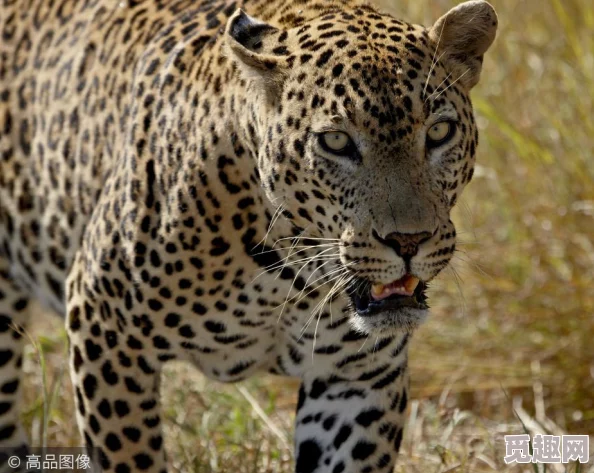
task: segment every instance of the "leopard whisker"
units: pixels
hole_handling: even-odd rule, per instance
[[[447,18],[443,24],[439,34],[438,40],[436,45],[431,64],[424,87],[422,95],[422,99],[425,97],[426,91],[431,74],[435,66],[439,60],[444,55],[446,51],[443,52],[437,60],[436,59],[440,44],[443,33],[447,22]]]
[[[341,273],[320,284],[299,298],[295,303],[295,304],[299,302],[313,292],[317,290],[327,284],[342,276],[342,273]],[[281,313],[279,314],[278,321],[280,321],[281,316],[284,311],[284,307],[290,302],[300,295],[298,294],[287,300],[287,298],[284,303],[279,304],[275,309],[282,307]],[[303,291],[306,289],[308,288],[304,288]],[[327,277],[328,275],[324,276]]]
[[[367,336],[364,341],[360,348],[357,350],[357,354],[358,352],[359,354],[364,347],[369,338],[370,334],[368,332]]]
[[[442,85],[451,77],[452,73],[453,72],[450,72],[441,83],[437,86],[435,90],[424,102],[425,103],[431,99],[431,97],[437,93]]]
[[[336,259],[339,255],[323,255],[319,256],[311,257],[311,260],[304,263],[305,260],[300,260],[286,263],[281,269],[281,267],[273,268],[269,270],[265,270],[256,276],[252,281],[253,282],[263,275],[268,273],[269,274],[273,273],[278,270],[278,273],[275,277],[276,280],[282,273],[282,269],[289,268],[295,266],[304,264],[308,264],[330,260]]]
[[[350,263],[335,269],[314,280],[311,284],[306,284],[303,290],[294,297],[301,296],[294,303],[298,303],[310,294],[324,285],[329,281],[326,281],[321,284],[317,286],[306,294],[300,296],[304,291],[315,284],[319,281],[331,275],[341,272],[345,271],[346,267],[350,265]]]
[[[477,271],[480,275],[485,277],[493,281],[493,276],[487,272],[483,266],[482,266],[463,250],[457,248],[454,253],[453,257],[472,267],[472,269]],[[462,257],[463,254],[466,258]]]
[[[430,67],[424,87],[422,94],[422,98],[424,99],[425,98],[428,85],[431,75],[435,67],[441,58],[446,54],[447,50],[444,50],[436,60],[436,56],[439,48],[439,45],[443,31],[443,27],[442,27],[436,48],[432,59],[432,63]]]
[[[301,240],[322,241],[331,241],[340,242],[341,240],[342,239],[330,238],[324,238],[309,236],[288,236],[290,237],[285,237],[277,239],[273,245],[273,249],[276,245],[276,244],[282,241],[289,240]]]
[[[333,248],[329,248],[318,255],[314,255],[314,257],[305,260],[305,262],[301,267],[294,277],[288,292],[285,300],[285,304],[286,304],[290,294],[292,288],[293,288],[296,281],[299,276],[299,275],[312,260],[314,258],[316,258],[316,260],[320,260],[316,256],[321,256],[326,252],[331,250]],[[331,260],[327,261],[330,262]],[[282,316],[282,311],[281,314]]]
[[[297,261],[288,263],[282,267],[273,268],[266,270],[264,270],[257,274],[251,281],[252,284],[257,281],[261,277],[266,274],[271,274],[278,270],[279,275],[278,273],[275,277],[276,280],[282,273],[282,269],[287,268],[294,266],[303,264],[303,260],[299,260]],[[320,257],[316,256],[314,260],[312,257],[312,260],[305,263],[305,264],[309,264],[317,262],[320,262],[337,259],[338,255],[324,255]]]
[[[324,306],[328,299],[334,295],[334,291],[338,284],[347,276],[346,273],[342,273],[334,277],[325,283],[326,284],[335,281],[332,287],[324,297],[312,310],[312,314],[308,320],[311,321],[315,316],[319,308]],[[305,327],[301,330],[303,330],[307,327]]]
[[[316,291],[320,288],[329,283],[342,276],[342,273],[335,276],[334,276],[328,280],[323,282],[310,290],[299,298],[295,303],[296,304],[302,300],[307,297],[312,293]],[[290,299],[284,303],[276,307],[277,308],[283,306],[287,303],[292,301],[293,299],[299,295],[298,293],[297,295]],[[280,321],[280,317],[279,315],[279,319]],[[306,287],[304,290],[307,289]]]
[[[275,211],[271,219],[270,223],[266,232],[264,236],[252,249],[253,250],[259,246],[262,245],[264,248],[264,245],[274,225],[284,210],[284,204],[280,204]]]
[[[266,270],[276,269],[275,267],[279,268],[283,266],[284,262],[287,262],[291,257],[305,252],[309,250],[314,250],[320,248],[332,249],[336,247],[332,245],[321,245],[319,246],[305,246],[298,250],[289,254],[278,261],[264,268]],[[320,253],[315,253],[318,254]]]
[[[299,245],[294,247],[294,248],[298,248],[303,250],[320,248],[324,248],[330,246],[337,246],[337,245],[329,243],[328,244],[310,245]],[[288,250],[292,247],[281,247],[279,248],[263,251],[257,254],[264,254],[276,252],[281,251]]]
[[[312,247],[308,248],[305,248],[287,256],[281,260],[274,263],[264,268],[252,281],[253,282],[264,274],[272,272],[276,270],[281,270],[288,266],[291,266],[317,257],[334,248],[332,247],[328,248],[319,253],[305,258],[290,262],[289,261],[292,255],[296,255],[305,251],[309,249],[314,249],[317,247]]]
[[[345,276],[341,273],[327,281],[326,281],[311,291],[310,292],[310,293],[322,286],[331,283],[332,281],[336,281]],[[300,339],[303,334],[315,316],[315,307],[310,316],[306,322],[305,326],[301,329],[301,334],[299,338]]]
[[[337,293],[354,277],[353,275],[345,274],[342,278],[336,281],[333,286],[323,299],[313,308],[312,314],[315,316],[316,313],[322,314],[323,308],[329,300],[332,300]]]
[[[342,280],[337,281],[329,292],[323,300],[318,304],[312,313],[313,317],[317,312],[317,318],[316,325],[314,331],[313,341],[312,346],[312,361],[315,351],[315,347],[317,339],[317,333],[319,325],[323,311],[324,307],[327,302],[330,308],[335,295],[346,285],[347,285],[354,276],[350,275],[351,276],[346,275]]]
[[[454,81],[447,87],[438,94],[433,100],[436,100],[444,93],[456,83],[461,79],[469,72],[472,70],[469,68],[463,73]]]
[[[462,307],[462,314],[466,314],[467,310],[467,306],[465,297],[462,288],[462,279],[456,269],[453,265],[449,264],[447,267],[447,270],[450,271],[454,278],[455,283],[458,290],[459,295],[461,299]]]
[[[280,270],[276,277],[277,279],[279,276],[286,267],[294,266],[303,263],[301,269],[298,271],[301,272],[304,267],[311,263],[318,261],[322,261],[328,258],[335,258],[341,255],[339,253],[335,253],[328,255],[326,253],[335,249],[333,248],[329,248],[317,254],[291,262],[287,261],[280,268]]]

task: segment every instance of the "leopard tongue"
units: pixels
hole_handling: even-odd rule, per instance
[[[395,294],[409,297],[413,295],[415,289],[420,282],[418,278],[408,274],[396,281],[394,281],[386,285],[380,284],[373,284],[371,290],[371,298],[374,300],[379,301],[387,298]]]

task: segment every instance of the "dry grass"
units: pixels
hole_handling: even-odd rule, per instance
[[[433,317],[415,337],[411,358],[414,394],[399,472],[464,472],[535,471],[532,466],[511,468],[503,465],[503,434],[523,432],[513,407],[531,431],[594,434],[594,174],[594,34],[594,7],[589,0],[492,0],[500,15],[500,34],[486,61],[482,81],[473,95],[482,137],[477,174],[457,210],[456,220],[463,242],[454,271],[446,272],[433,287]],[[165,385],[167,445],[178,472],[292,472],[290,448],[291,424],[295,401],[293,381],[263,378],[236,387],[214,384],[186,366],[176,365],[167,371]],[[41,368],[34,348],[29,348],[25,420],[36,443],[70,445],[79,443],[74,427],[69,383],[64,379],[58,387],[45,429]],[[454,3],[448,0],[398,0],[405,17],[428,24]],[[37,340],[45,354],[48,394],[61,366],[64,333],[59,329]],[[382,0],[385,9],[392,2]]]

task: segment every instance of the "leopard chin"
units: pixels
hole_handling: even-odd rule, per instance
[[[398,332],[403,332],[410,333],[416,331],[425,321],[429,314],[429,310],[407,307],[403,307],[398,309],[389,309],[373,316],[361,316],[355,311],[353,318],[351,322],[355,329],[363,333],[371,334],[375,333]]]
[[[426,319],[429,313],[426,292],[428,285],[408,274],[402,278],[387,285],[372,284],[368,279],[355,279],[347,291],[353,311],[353,321],[355,328],[365,333],[381,332],[390,330],[411,332],[417,329]]]

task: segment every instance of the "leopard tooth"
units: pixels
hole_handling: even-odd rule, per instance
[[[418,285],[420,281],[419,279],[413,276],[410,276],[405,282],[405,288],[407,292],[413,293]]]
[[[383,284],[373,284],[371,288],[371,292],[372,296],[376,298],[382,295],[384,291],[385,287]]]

